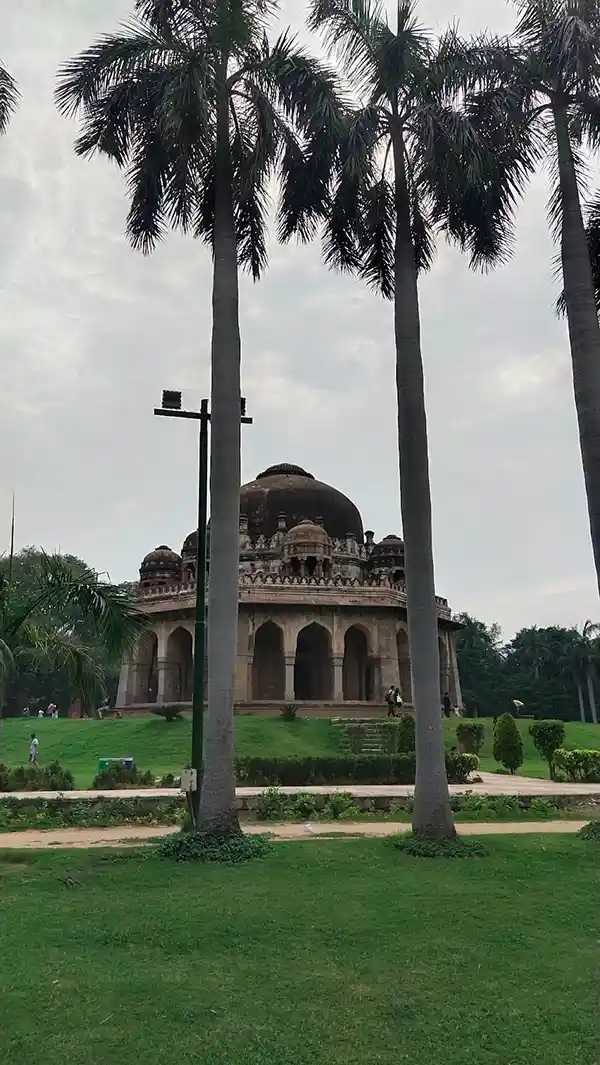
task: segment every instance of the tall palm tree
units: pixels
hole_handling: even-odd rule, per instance
[[[101,151],[126,171],[131,204],[126,228],[132,244],[148,253],[172,226],[197,235],[213,248],[211,376],[211,557],[208,616],[208,707],[200,817],[204,828],[221,832],[239,830],[235,805],[233,750],[233,683],[237,638],[239,541],[240,447],[240,343],[238,297],[238,266],[246,267],[257,280],[267,264],[266,225],[271,181],[279,179],[278,236],[285,241],[294,233],[308,240],[323,213],[328,186],[331,140],[340,115],[334,79],[330,72],[300,49],[287,32],[270,44],[264,25],[274,6],[268,0],[137,0],[138,20],[116,35],[102,39],[62,68],[57,95],[58,107],[68,115],[80,112],[83,130],[75,149],[82,156]]]
[[[600,196],[596,196],[588,205],[586,213],[586,236],[592,272],[597,314],[600,314]],[[560,294],[557,304],[557,310],[561,315],[566,313],[564,291]]]
[[[18,104],[20,96],[16,83],[8,71],[0,64],[0,135],[6,132],[10,119]]]
[[[554,180],[549,203],[549,217],[560,246],[564,298],[571,351],[574,390],[593,551],[600,591],[600,337],[594,280],[582,212],[581,195],[586,179],[583,149],[596,149],[600,141],[600,0],[514,0],[519,16],[515,31],[508,39],[484,41],[473,53],[473,79],[483,87],[482,98],[490,97],[496,106],[501,94],[513,109],[518,100],[521,123],[524,116],[529,130],[531,159],[549,161]]]
[[[337,55],[359,105],[350,115],[339,152],[338,182],[334,190],[325,246],[325,260],[338,268],[352,270],[394,302],[399,458],[402,519],[405,544],[409,631],[416,724],[417,766],[413,829],[419,834],[443,838],[454,834],[446,777],[440,706],[437,615],[435,603],[428,451],[417,275],[432,264],[436,233],[441,231],[469,253],[474,266],[492,263],[507,251],[507,217],[513,188],[523,179],[525,166],[520,157],[516,123],[505,142],[503,126],[489,122],[483,128],[477,107],[463,107],[464,46],[451,31],[435,44],[415,17],[413,0],[400,0],[392,27],[379,0],[314,0],[309,25],[321,31],[329,48]]]
[[[0,707],[2,707],[7,687],[17,673],[38,668],[55,669],[68,677],[80,697],[90,700],[98,697],[103,687],[103,672],[93,647],[81,639],[78,625],[72,620],[75,615],[110,655],[118,655],[131,648],[147,626],[147,620],[136,608],[133,598],[119,587],[100,580],[93,570],[77,572],[62,556],[41,556],[35,577],[26,590],[0,573]]]

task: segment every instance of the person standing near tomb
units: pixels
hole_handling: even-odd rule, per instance
[[[29,763],[35,765],[37,764],[39,749],[39,741],[35,733],[32,733],[30,742],[29,747]]]

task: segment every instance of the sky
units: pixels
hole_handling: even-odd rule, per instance
[[[77,124],[60,116],[53,105],[54,74],[61,63],[130,16],[133,0],[21,0],[4,19],[0,58],[20,84],[23,102],[0,146],[0,452],[4,457],[0,489],[0,551],[9,544],[11,493],[16,492],[16,547],[33,544],[77,555],[115,581],[133,580],[144,554],[163,542],[177,549],[196,523],[197,437],[194,423],[153,418],[163,388],[181,389],[190,408],[209,392],[211,256],[203,244],[174,234],[147,259],[129,247],[123,232],[127,205],[122,175],[104,159],[78,160],[72,149]],[[422,334],[427,396],[437,593],[448,598],[451,608],[500,624],[507,639],[523,625],[580,624],[599,615],[579,450],[566,327],[552,312],[557,292],[552,244],[545,216],[546,180],[540,173],[517,211],[517,249],[511,263],[485,276],[473,274],[457,252],[441,244],[433,271],[421,281]],[[271,246],[269,272],[257,286],[245,278],[241,285],[243,387],[254,424],[243,429],[243,480],[278,462],[297,463],[351,497],[377,539],[400,530],[391,307],[360,282],[325,269],[318,244]],[[419,16],[435,32],[455,17],[464,33],[508,30],[514,14],[504,0],[455,0],[451,13],[443,0],[421,0]],[[282,4],[281,24],[301,30],[306,9],[296,0]]]

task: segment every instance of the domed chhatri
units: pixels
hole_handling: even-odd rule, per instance
[[[181,579],[182,558],[167,545],[160,545],[144,557],[140,566],[140,582],[145,583],[151,583],[158,579],[163,583],[167,581],[175,583]]]
[[[352,500],[298,465],[283,463],[269,467],[240,489],[238,654],[234,682],[235,705],[247,712],[277,712],[286,701],[300,703],[301,712],[351,713],[384,712],[385,692],[398,685],[408,709],[413,701],[404,580],[404,542],[393,533],[376,542],[372,531],[363,532],[362,517]],[[180,555],[163,544],[145,556],[140,567],[139,606],[148,616],[148,628],[132,658],[125,657],[116,705],[143,713],[152,702],[190,702],[192,693],[197,530],[185,538]],[[461,700],[455,649],[455,624],[446,600],[437,599],[440,661],[440,700],[447,691],[456,706]]]

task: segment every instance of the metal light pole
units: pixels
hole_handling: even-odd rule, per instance
[[[162,407],[154,409],[154,415],[192,419],[200,421],[199,442],[198,502],[198,522],[196,564],[196,588],[193,691],[192,704],[192,740],[191,765],[196,774],[196,787],[191,793],[191,812],[194,828],[198,823],[203,761],[203,744],[206,626],[206,567],[207,555],[206,546],[208,483],[208,426],[211,418],[207,399],[201,400],[200,411],[182,410],[182,392],[166,390],[162,394]],[[241,397],[241,423],[252,424],[253,419],[246,416],[246,399]]]

